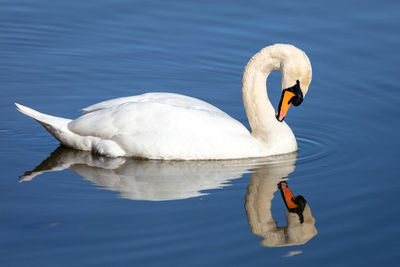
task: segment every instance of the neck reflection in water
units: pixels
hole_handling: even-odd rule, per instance
[[[60,171],[68,168],[82,177],[101,187],[112,191],[119,192],[119,197],[135,200],[161,201],[183,199],[205,195],[204,190],[217,189],[227,186],[230,180],[238,178],[252,169],[252,174],[245,199],[245,207],[249,224],[253,233],[266,239],[261,244],[265,246],[287,246],[304,244],[316,235],[315,220],[307,203],[303,213],[305,223],[300,223],[298,214],[287,212],[287,227],[278,227],[271,213],[271,203],[280,181],[294,171],[294,165],[297,158],[297,153],[288,154],[261,159],[250,159],[215,161],[173,161],[139,160],[128,158],[109,158],[95,155],[88,152],[74,150],[60,146],[46,159],[33,170],[26,172],[20,177],[20,181],[28,181],[45,172]]]

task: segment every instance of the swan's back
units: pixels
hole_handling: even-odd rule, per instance
[[[146,94],[124,97],[103,101],[82,109],[83,113],[89,113],[97,110],[110,108],[126,103],[130,102],[141,103],[157,103],[170,105],[177,106],[184,108],[191,108],[218,112],[222,112],[221,110],[210,104],[204,101],[188,96],[171,93],[146,93]]]

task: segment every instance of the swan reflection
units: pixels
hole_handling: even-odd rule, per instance
[[[148,160],[137,160],[130,158],[111,158],[95,155],[88,152],[80,151],[67,148],[60,146],[52,154],[33,170],[25,172],[21,177],[21,181],[28,181],[44,172],[57,171],[63,170],[68,168],[82,177],[103,188],[120,193],[118,197],[136,200],[143,200],[158,201],[183,199],[205,195],[204,190],[219,189],[228,185],[230,180],[242,177],[244,173],[248,172],[252,165],[260,164],[255,160],[213,161],[170,161]]]
[[[272,199],[274,198],[274,193],[279,190],[278,187],[282,178],[286,177],[294,171],[294,165],[296,158],[291,162],[283,164],[276,164],[262,167],[255,169],[250,180],[245,199],[245,207],[249,224],[253,234],[263,237],[265,239],[260,243],[264,246],[273,247],[300,245],[305,243],[317,234],[315,226],[315,219],[313,216],[309,205],[305,203],[301,214],[294,211],[290,212],[286,209],[286,218],[287,226],[283,227],[278,227],[276,220],[273,218],[271,210]]]
[[[299,216],[295,213],[287,212],[287,227],[278,227],[271,213],[271,203],[280,181],[294,171],[294,165],[297,158],[296,153],[271,157],[264,159],[252,159],[216,161],[173,161],[137,160],[129,158],[108,158],[81,151],[71,149],[60,146],[46,159],[33,170],[25,172],[20,181],[28,181],[45,172],[60,171],[68,168],[85,179],[105,189],[118,192],[119,197],[135,200],[143,200],[158,201],[183,199],[205,195],[205,190],[218,189],[228,185],[230,180],[241,177],[252,170],[252,174],[245,199],[245,207],[248,220],[251,230],[254,234],[265,238],[261,245],[268,246],[286,246],[303,244],[312,238],[317,232],[315,228],[315,220],[308,205],[305,205],[303,215],[305,223],[300,223]]]

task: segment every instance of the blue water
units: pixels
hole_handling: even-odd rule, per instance
[[[398,264],[400,232],[398,228],[400,192],[399,171],[399,91],[400,3],[396,1],[161,1],[11,1],[0,1],[0,159],[2,172],[0,183],[0,266],[7,266],[355,266],[394,266]],[[298,139],[299,153],[259,161],[218,163],[153,162],[128,159],[114,160],[62,148],[39,124],[16,111],[12,103],[17,102],[50,114],[71,118],[79,117],[80,109],[102,100],[152,91],[174,92],[197,97],[218,107],[249,127],[241,98],[241,74],[250,57],[263,47],[276,42],[293,44],[306,52],[313,66],[313,80],[303,105],[290,110],[286,120]],[[300,227],[295,214],[287,215],[276,184],[286,177],[292,191],[305,197],[309,206],[305,223]],[[280,74],[274,71],[267,82],[272,103],[277,106],[280,94]]]

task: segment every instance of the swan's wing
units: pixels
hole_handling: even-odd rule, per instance
[[[200,107],[203,109],[213,110],[215,111],[220,110],[215,107],[205,102],[195,98],[177,94],[171,93],[147,93],[145,94],[127,97],[123,97],[109,100],[98,103],[82,109],[83,113],[87,114],[94,111],[111,108],[125,103],[134,102],[139,103],[152,102],[168,104],[176,106],[185,107]]]
[[[125,150],[126,156],[135,156],[147,158],[183,158],[187,159],[204,158],[226,158],[235,156],[233,151],[237,151],[239,157],[247,151],[257,150],[257,145],[247,129],[243,125],[220,110],[200,100],[185,101],[188,97],[184,97],[181,102],[164,98],[162,102],[158,100],[150,101],[148,97],[145,101],[126,102],[122,104],[96,110],[86,114],[70,123],[68,127],[71,131],[81,136],[94,136],[106,140],[112,140]]]
[[[180,106],[175,103],[170,104],[150,101],[142,102],[128,102],[108,108],[99,109],[86,114],[68,124],[68,129],[81,136],[94,136],[106,139],[111,139],[117,135],[160,134],[173,134],[180,135],[180,132],[192,132],[192,134],[209,132],[213,135],[218,135],[218,130],[226,132],[237,133],[249,133],[245,127],[225,113],[215,107],[214,110],[200,106],[181,105]]]

